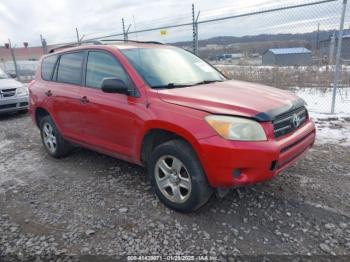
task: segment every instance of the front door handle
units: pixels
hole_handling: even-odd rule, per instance
[[[49,97],[53,95],[52,94],[51,90],[47,90],[49,91],[45,92],[45,95]]]
[[[82,104],[85,104],[90,102],[88,98],[85,96],[83,96],[83,97],[79,99]]]

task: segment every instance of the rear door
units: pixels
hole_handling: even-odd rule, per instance
[[[80,89],[79,95],[82,102],[80,105],[80,115],[82,131],[81,134],[83,141],[91,145],[110,152],[116,153],[121,156],[130,157],[136,142],[135,106],[137,102],[137,98],[123,94],[109,93],[105,93],[101,90],[103,78],[114,77],[123,81],[132,88],[132,82],[120,63],[114,55],[108,52],[102,51],[89,51],[87,54],[85,76],[85,87]]]
[[[78,108],[80,104],[79,98],[79,89],[81,88],[82,80],[82,69],[84,57],[84,52],[72,52],[61,54],[60,56],[53,75],[53,82],[51,82],[48,91],[52,97],[52,107],[53,117],[55,122],[64,136],[76,139],[80,137],[80,124]]]

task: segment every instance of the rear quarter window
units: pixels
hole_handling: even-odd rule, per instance
[[[52,78],[53,69],[54,69],[58,56],[57,55],[54,55],[47,57],[43,59],[42,64],[41,71],[42,69],[42,78],[45,80],[50,81]]]

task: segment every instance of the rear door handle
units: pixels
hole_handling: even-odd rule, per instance
[[[49,97],[53,95],[51,91],[52,90],[47,90],[49,91],[45,92],[45,95]]]
[[[88,98],[85,96],[83,96],[83,97],[79,99],[82,104],[85,104],[90,102]]]

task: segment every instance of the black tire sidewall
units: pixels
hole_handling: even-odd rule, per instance
[[[173,140],[160,145],[155,148],[150,157],[148,168],[148,172],[153,189],[161,201],[168,207],[177,211],[185,213],[193,211],[197,209],[208,201],[212,193],[212,190],[209,185],[202,167],[196,155],[191,147],[187,143],[180,140]],[[166,198],[160,190],[155,179],[155,166],[159,158],[166,155],[174,156],[179,159],[185,166],[191,178],[192,186],[190,197],[183,203],[175,203]]]

